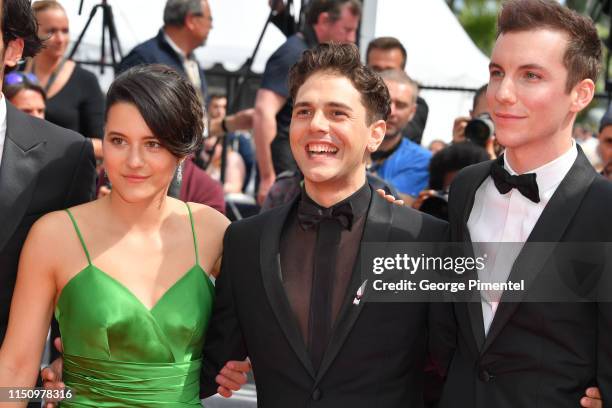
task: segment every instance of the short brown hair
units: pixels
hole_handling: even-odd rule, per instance
[[[325,12],[329,14],[331,21],[336,21],[340,19],[341,11],[342,7],[346,4],[348,4],[350,12],[355,16],[360,16],[362,11],[361,1],[357,0],[312,0],[310,3],[306,12],[306,23],[311,26],[317,23],[320,14]]]
[[[398,49],[401,53],[402,57],[401,68],[404,69],[407,61],[407,53],[405,48],[397,38],[393,37],[379,37],[369,42],[366,53],[366,61],[368,61],[369,56],[370,52],[374,49],[379,49],[387,51],[389,50]]]
[[[411,102],[416,104],[418,93],[418,85],[405,71],[398,69],[387,69],[378,73],[384,81],[388,81],[407,85],[412,89]]]
[[[528,31],[540,29],[551,29],[565,33],[568,37],[568,43],[563,62],[568,71],[568,76],[566,84],[566,92],[570,92],[575,85],[582,80],[587,78],[596,82],[601,68],[601,61],[602,55],[601,42],[594,24],[592,20],[564,6],[553,0],[508,0],[502,7],[498,17],[498,26],[497,35],[520,31]]]
[[[340,75],[349,79],[355,88],[361,95],[361,101],[366,109],[366,120],[368,125],[377,120],[386,120],[390,112],[390,98],[388,90],[380,76],[371,69],[361,63],[358,48],[353,44],[323,43],[313,49],[304,51],[301,58],[291,69],[289,75],[289,89],[291,98],[295,100],[298,90],[313,73],[324,71]]]

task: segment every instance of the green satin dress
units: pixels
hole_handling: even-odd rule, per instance
[[[60,327],[64,350],[63,378],[66,386],[73,390],[74,398],[61,403],[61,407],[200,407],[199,380],[203,345],[214,298],[213,284],[199,263],[198,251],[195,256],[196,262],[159,300],[150,311],[121,283],[93,265],[77,224],[71,212],[67,209],[88,260],[88,265],[68,282],[62,290],[55,309],[55,315]],[[189,211],[195,249],[197,244],[190,208]]]

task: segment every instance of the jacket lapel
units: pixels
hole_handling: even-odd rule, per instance
[[[530,235],[527,242],[561,242],[564,233],[572,220],[591,184],[597,175],[578,145],[578,156],[574,164],[553,195],[542,213]],[[540,246],[534,247],[527,245],[521,251],[514,264],[508,279],[514,281],[524,280],[526,290],[520,293],[518,298],[508,301],[509,293],[504,293],[494,317],[482,351],[484,353],[499,334],[520,303],[520,300],[529,289],[531,283],[542,269],[555,249],[553,245]]]
[[[467,243],[471,243],[471,238],[467,224],[472,210],[477,190],[489,175],[491,166],[493,161],[483,163],[475,170],[476,174],[469,179],[469,185],[463,188],[460,195],[455,202],[461,204],[466,203],[460,210],[460,216],[457,238]],[[477,350],[481,350],[485,342],[484,325],[482,311],[482,306],[480,300],[480,293],[476,290],[474,290],[469,302],[457,304],[457,307],[464,310],[458,313],[468,317],[473,337],[475,341]],[[467,271],[469,275],[465,278],[473,279],[477,279],[475,271]],[[468,245],[468,249],[473,252],[471,245]]]
[[[262,235],[260,250],[260,266],[263,282],[267,297],[281,328],[294,351],[310,375],[315,379],[315,373],[296,320],[294,316],[282,283],[279,243],[285,221],[299,196],[291,202],[284,206],[280,210],[265,226]]]
[[[359,304],[352,304],[358,290],[362,284],[361,261],[361,248],[360,246],[345,297],[332,333],[330,341],[322,360],[320,368],[316,375],[315,388],[321,380],[338,354],[355,323],[365,304],[362,300]],[[388,239],[393,218],[393,206],[380,197],[376,192],[372,192],[372,196],[365,225],[361,244],[369,242],[388,242]]]
[[[35,186],[38,173],[43,164],[45,148],[45,135],[35,134],[29,121],[35,120],[16,110],[10,103],[6,102],[7,108],[7,123],[5,140],[0,167],[0,226],[0,252],[2,250],[20,223],[30,203]]]

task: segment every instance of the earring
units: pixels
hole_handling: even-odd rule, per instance
[[[177,167],[176,175],[176,179],[179,184],[182,182],[182,163],[178,163],[180,164]]]

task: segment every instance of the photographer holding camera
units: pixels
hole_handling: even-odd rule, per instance
[[[444,148],[435,154],[432,158],[429,165],[429,188],[420,192],[418,197],[412,205],[412,207],[423,212],[444,220],[448,220],[448,193],[450,185],[457,173],[465,167],[481,162],[489,160],[489,155],[485,150],[473,143],[466,141],[452,144]]]
[[[453,143],[457,143],[465,141],[469,141],[485,149],[491,159],[497,158],[498,149],[495,145],[494,139],[495,127],[487,108],[486,95],[487,85],[485,84],[477,90],[474,96],[472,109],[469,117],[459,117],[455,119],[453,126]]]

